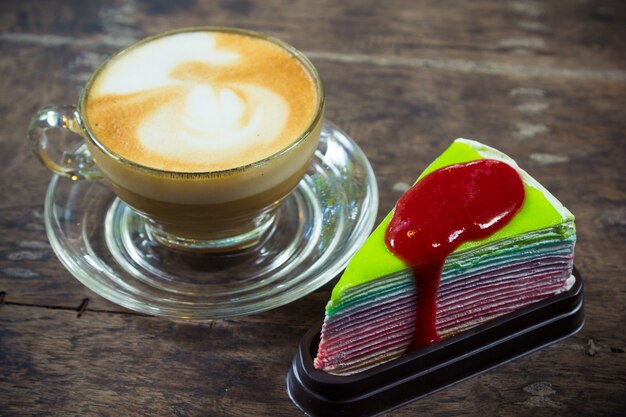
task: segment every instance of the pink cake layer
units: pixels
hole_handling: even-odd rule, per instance
[[[565,290],[571,269],[571,257],[560,256],[541,259],[469,276],[456,280],[441,283],[438,295],[437,329],[439,336],[443,339],[484,322],[524,307]],[[415,325],[415,291],[404,291],[380,303],[363,303],[363,307],[351,307],[346,315],[341,313],[326,320],[322,330],[322,337],[315,366],[331,373],[348,374],[357,372],[404,353],[412,337]]]

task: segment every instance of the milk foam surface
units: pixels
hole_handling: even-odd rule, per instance
[[[189,172],[221,170],[249,164],[276,153],[294,141],[309,127],[316,113],[318,99],[314,80],[303,65],[289,53],[271,42],[239,34],[215,32],[184,32],[159,38],[129,50],[109,62],[94,81],[86,100],[86,117],[90,129],[104,146],[123,157],[140,164],[160,169]]]

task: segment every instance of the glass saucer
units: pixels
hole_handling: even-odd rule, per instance
[[[66,268],[80,281],[94,292],[119,305],[146,314],[195,320],[207,320],[255,313],[278,307],[302,297],[326,283],[338,274],[367,237],[373,226],[378,209],[378,191],[373,171],[364,153],[347,135],[331,123],[326,122],[322,131],[318,148],[305,176],[296,189],[281,205],[272,229],[254,246],[229,253],[199,253],[174,250],[160,244],[142,226],[143,219],[131,211],[102,181],[75,181],[57,176],[53,177],[48,188],[45,205],[45,220],[48,237],[55,252]]]

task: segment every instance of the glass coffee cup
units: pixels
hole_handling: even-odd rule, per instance
[[[177,249],[208,251],[228,251],[252,246],[271,230],[278,207],[302,179],[316,148],[323,121],[324,105],[323,85],[314,66],[301,52],[277,39],[260,33],[232,28],[206,27],[185,29],[164,33],[141,41],[115,55],[97,69],[84,88],[77,107],[56,105],[44,107],[33,118],[28,133],[33,149],[43,164],[55,173],[76,180],[103,180],[124,203],[145,220],[148,233],[161,244]],[[199,170],[195,159],[188,165],[194,169],[186,170],[185,161],[170,169],[147,164],[132,155],[106,145],[96,132],[103,119],[93,120],[88,109],[88,102],[92,90],[112,63],[118,62],[136,51],[142,51],[155,42],[173,39],[177,36],[198,34],[235,35],[256,43],[269,43],[296,61],[312,81],[315,99],[306,104],[311,116],[302,129],[269,154],[257,159],[249,159],[240,164],[218,169]],[[79,149],[67,153],[68,156],[57,162],[48,150],[50,142],[46,131],[53,128],[67,129],[82,136],[84,143]],[[297,117],[303,109],[291,105],[288,118]],[[236,100],[235,96],[215,93],[219,100]],[[166,152],[177,152],[175,144],[166,148]],[[193,157],[202,159],[201,154],[194,152]],[[185,87],[190,83],[186,79],[181,86]]]

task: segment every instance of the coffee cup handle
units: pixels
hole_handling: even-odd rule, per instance
[[[39,110],[32,119],[28,131],[28,138],[33,151],[44,165],[54,173],[76,180],[83,179],[93,180],[102,178],[102,175],[94,163],[92,156],[84,143],[74,150],[58,149],[62,153],[61,162],[56,162],[49,152],[51,144],[46,132],[53,128],[69,130],[75,134],[82,136],[79,124],[79,114],[75,106],[65,105],[49,105]]]

